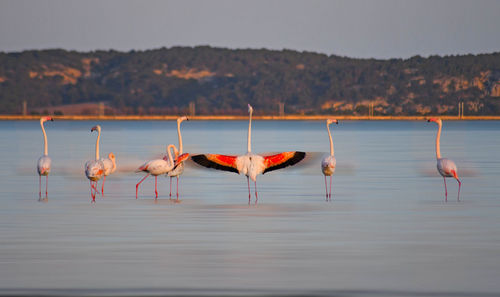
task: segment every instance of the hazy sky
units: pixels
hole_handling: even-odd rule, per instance
[[[164,1],[140,0],[0,0],[0,51],[9,52],[31,49],[61,48],[82,51],[115,49],[120,51],[152,49],[162,47],[206,45],[233,48],[256,48],[304,50],[352,57],[383,58],[440,55],[500,52],[500,1],[492,0],[344,0],[319,1],[311,0],[248,0],[244,1],[228,0],[178,0]]]

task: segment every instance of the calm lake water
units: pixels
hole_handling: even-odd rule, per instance
[[[500,295],[500,122],[479,121],[444,122],[441,146],[442,155],[455,161],[463,182],[460,202],[456,201],[457,183],[448,178],[448,203],[444,202],[443,180],[436,171],[434,144],[437,124],[424,122],[394,122],[346,121],[332,127],[337,163],[331,202],[325,202],[324,179],[319,167],[321,155],[330,149],[324,121],[253,121],[253,151],[257,153],[297,150],[317,153],[306,164],[258,176],[259,201],[249,205],[246,178],[233,173],[204,169],[189,163],[181,179],[181,196],[178,202],[169,199],[169,178],[158,177],[160,198],[154,200],[154,178],[149,178],[140,186],[139,199],[135,200],[135,185],[145,174],[133,172],[143,162],[163,154],[168,143],[178,144],[175,121],[113,122],[58,121],[45,123],[52,162],[48,199],[39,203],[36,162],[43,152],[43,139],[38,121],[14,122],[0,122],[0,203],[0,294],[85,295],[324,295],[347,296],[492,296]],[[242,154],[246,152],[247,121],[189,121],[182,124],[184,152]],[[89,130],[95,123],[102,126],[101,155],[115,152],[119,171],[107,178],[104,197],[97,196],[95,204],[91,204],[89,184],[82,165],[93,157],[96,133]]]

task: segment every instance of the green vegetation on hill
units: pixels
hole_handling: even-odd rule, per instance
[[[0,113],[21,113],[23,101],[27,101],[28,111],[39,110],[55,106],[105,102],[107,113],[122,114],[178,114],[188,112],[190,101],[196,104],[196,114],[246,114],[246,104],[251,103],[259,114],[278,114],[278,103],[284,103],[286,114],[367,114],[371,104],[375,115],[401,115],[458,114],[458,102],[463,101],[465,114],[474,115],[500,114],[500,53],[458,56],[433,56],[426,58],[416,56],[406,60],[400,59],[381,60],[369,59],[355,59],[307,52],[259,50],[235,50],[203,46],[199,47],[179,47],[142,51],[119,52],[115,51],[98,51],[85,53],[61,50],[26,51],[17,53],[0,53]]]

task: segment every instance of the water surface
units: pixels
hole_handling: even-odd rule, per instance
[[[46,124],[52,166],[48,199],[39,203],[36,163],[43,151],[43,138],[38,122],[29,121],[9,122],[0,122],[0,203],[0,294],[129,295],[229,295],[293,294],[355,296],[430,296],[445,294],[452,296],[486,296],[500,293],[500,206],[498,182],[500,178],[500,122],[444,122],[441,153],[456,162],[463,182],[460,202],[456,202],[457,182],[448,178],[449,202],[444,202],[443,180],[436,172],[434,142],[437,125],[424,122],[394,122],[346,121],[332,127],[337,167],[334,179],[332,202],[325,202],[324,181],[317,158],[302,166],[273,172],[258,177],[259,201],[249,205],[246,178],[233,173],[200,169],[197,165],[189,164],[181,178],[181,196],[179,201],[169,199],[169,179],[158,177],[160,197],[154,200],[154,178],[149,178],[140,186],[139,199],[135,200],[135,185],[144,174],[133,172],[142,162],[162,155],[168,143],[178,144],[175,121],[102,122],[101,156],[113,151],[117,157],[119,171],[107,179],[104,197],[97,196],[95,205],[90,203],[89,184],[83,173],[83,163],[93,158],[96,134],[89,129],[98,122],[57,121]],[[322,154],[330,150],[324,121],[253,121],[253,151],[257,153],[297,150]],[[189,121],[182,124],[185,153],[205,153],[242,154],[246,152],[247,121]]]

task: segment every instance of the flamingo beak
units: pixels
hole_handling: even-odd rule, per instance
[[[96,130],[97,130],[97,126],[95,126],[91,128],[91,132],[92,132]]]

